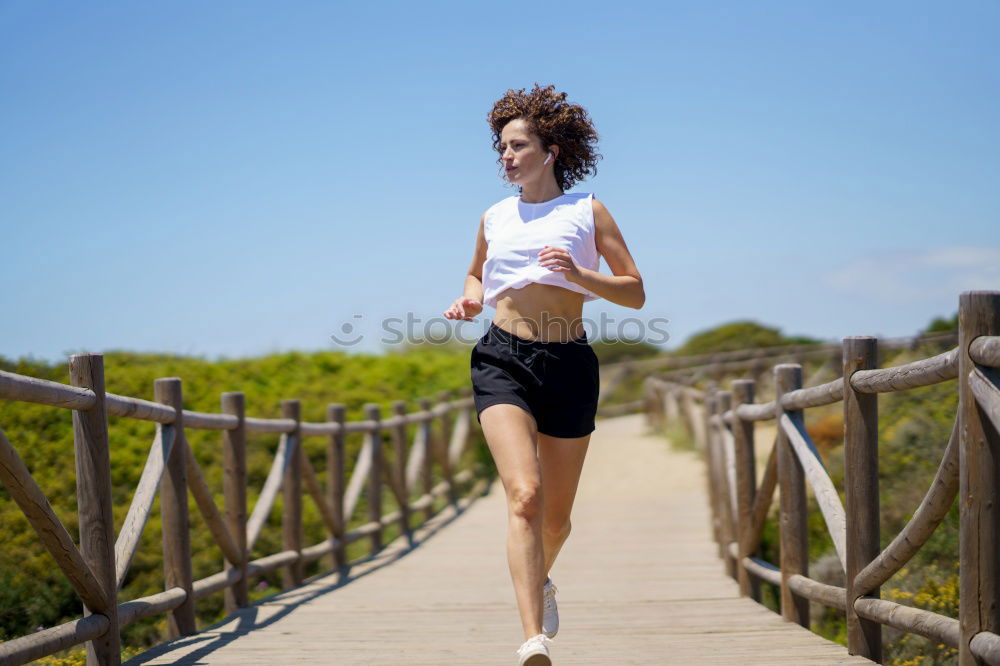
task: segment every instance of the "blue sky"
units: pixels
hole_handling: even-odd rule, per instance
[[[461,293],[480,215],[493,202],[517,192],[499,179],[485,114],[507,89],[552,84],[588,109],[601,136],[598,174],[573,190],[594,192],[612,212],[643,276],[648,300],[640,311],[599,300],[585,304],[584,315],[592,322],[664,319],[674,347],[693,332],[745,317],[815,337],[912,334],[936,315],[951,315],[963,289],[1000,288],[1000,5],[995,2],[575,3],[91,2],[4,0],[0,4],[0,243],[0,356],[65,360],[68,353],[122,349],[233,357],[285,350],[345,349],[329,338],[351,324],[359,352],[385,349],[383,320],[408,317],[435,336],[457,327],[468,341],[485,331],[492,308],[473,323],[445,322],[441,314]]]

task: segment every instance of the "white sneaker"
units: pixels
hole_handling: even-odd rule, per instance
[[[549,577],[543,587],[543,613],[542,630],[545,635],[550,638],[554,638],[558,631],[559,627],[559,621],[557,604],[555,598],[555,594],[558,590]]]
[[[549,654],[548,645],[553,641],[544,634],[537,634],[524,642],[516,651],[519,658],[518,666],[551,666],[551,660]]]

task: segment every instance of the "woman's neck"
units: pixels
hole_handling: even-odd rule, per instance
[[[532,187],[522,185],[520,199],[526,203],[539,203],[551,200],[560,196],[564,193],[553,180],[553,182],[544,186]]]

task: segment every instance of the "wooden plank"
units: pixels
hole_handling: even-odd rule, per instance
[[[285,469],[288,463],[293,447],[289,442],[289,434],[283,433],[280,437],[274,460],[257,501],[247,522],[247,550],[251,552],[267,519],[282,484]]]
[[[360,449],[349,481],[344,496],[344,512],[345,520],[350,521],[369,477],[372,459],[372,445],[370,436],[366,436]]]
[[[121,588],[139,543],[141,535],[153,506],[161,481],[167,460],[172,449],[175,436],[174,426],[158,424],[156,428],[156,434],[130,505],[129,509],[115,544],[116,574],[117,587]]]
[[[189,488],[204,519],[216,543],[220,548],[224,556],[230,563],[237,564],[241,561],[242,555],[231,535],[225,521],[214,500],[213,494],[194,456],[190,446],[184,448],[185,459]]]
[[[762,536],[763,527],[771,506],[775,489],[777,485],[777,444],[776,439],[770,448],[768,458],[764,465],[764,472],[758,492],[754,499],[751,538],[749,545],[750,550],[756,551],[759,547]]]
[[[844,611],[846,592],[845,588],[822,583],[798,574],[794,574],[789,579],[789,584],[796,593],[826,606]]]
[[[137,398],[106,393],[106,408],[109,415],[119,416],[165,424],[173,424],[178,416],[172,408],[158,403]]]
[[[84,602],[91,607],[99,607],[107,604],[106,592],[80,553],[68,532],[56,515],[48,501],[3,431],[0,429],[0,480],[38,535],[43,544]]]
[[[1000,374],[995,370],[988,368],[973,367],[968,376],[971,391],[984,414],[992,424],[993,430],[1000,431]]]
[[[835,403],[843,398],[843,381],[838,378],[823,384],[793,391],[782,396],[782,407],[789,410],[795,410]]]
[[[876,623],[881,623],[905,631],[925,636],[951,647],[957,647],[960,639],[960,630],[958,620],[929,611],[871,597],[859,597],[854,602],[858,615]]]
[[[73,409],[87,409],[93,406],[97,399],[95,393],[88,388],[69,386],[53,381],[21,375],[14,373],[0,370],[0,399],[21,401]]]
[[[165,613],[183,603],[186,598],[186,592],[180,588],[172,588],[162,592],[126,602],[119,605],[119,613],[120,623],[123,627],[141,619]]]
[[[850,382],[851,388],[860,393],[869,393],[900,391],[938,383],[956,378],[958,371],[958,349],[956,348],[932,357],[915,361],[896,367],[863,369],[853,373]],[[869,340],[875,338],[848,338],[844,340]]]
[[[779,425],[783,430],[799,461],[813,491],[842,567],[846,566],[846,520],[845,511],[837,491],[824,466],[817,450],[803,424],[800,417],[793,418],[786,413],[779,416]]]
[[[976,364],[994,368],[1000,368],[1000,336],[979,336],[970,342],[969,351],[970,357]],[[991,641],[994,639],[987,639]]]
[[[872,663],[740,596],[737,583],[720,574],[708,525],[703,466],[696,453],[670,450],[661,437],[645,433],[641,414],[600,420],[593,435],[574,505],[574,529],[551,573],[559,589],[560,631],[551,650],[556,664],[739,664],[748,666],[859,665]],[[400,536],[377,554],[352,563],[350,574],[330,573],[263,601],[208,629],[194,642],[177,641],[138,656],[133,663],[160,664],[195,662],[212,666],[288,663],[385,664],[516,664],[515,650],[524,639],[506,560],[506,497],[497,479],[488,494],[457,513],[449,507],[414,530],[416,549]]]
[[[338,523],[331,508],[328,504],[321,485],[320,484],[308,456],[302,455],[302,476],[306,490],[312,498],[329,533],[335,537],[338,530]]]
[[[903,567],[924,544],[950,509],[957,493],[959,482],[959,424],[957,416],[953,423],[952,432],[941,462],[929,489],[911,518],[903,529],[894,538],[854,579],[854,594],[863,595],[877,588]]]
[[[84,641],[98,638],[109,631],[110,624],[107,618],[99,613],[91,615],[0,643],[0,664],[6,665],[23,664],[48,656],[60,650],[70,648]]]
[[[970,642],[970,651],[976,656],[991,664],[1000,663],[1000,635],[987,631],[976,634]]]

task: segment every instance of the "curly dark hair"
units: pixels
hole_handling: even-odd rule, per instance
[[[554,175],[558,185],[563,192],[588,175],[597,175],[597,160],[604,157],[595,151],[598,135],[586,109],[579,105],[566,103],[566,92],[556,92],[554,84],[543,88],[536,82],[532,91],[508,89],[504,96],[496,102],[487,116],[493,135],[493,149],[500,153],[501,130],[511,121],[520,118],[525,120],[530,130],[541,139],[543,147],[555,144],[561,147],[554,165]],[[498,156],[497,163],[502,164],[502,158]]]

